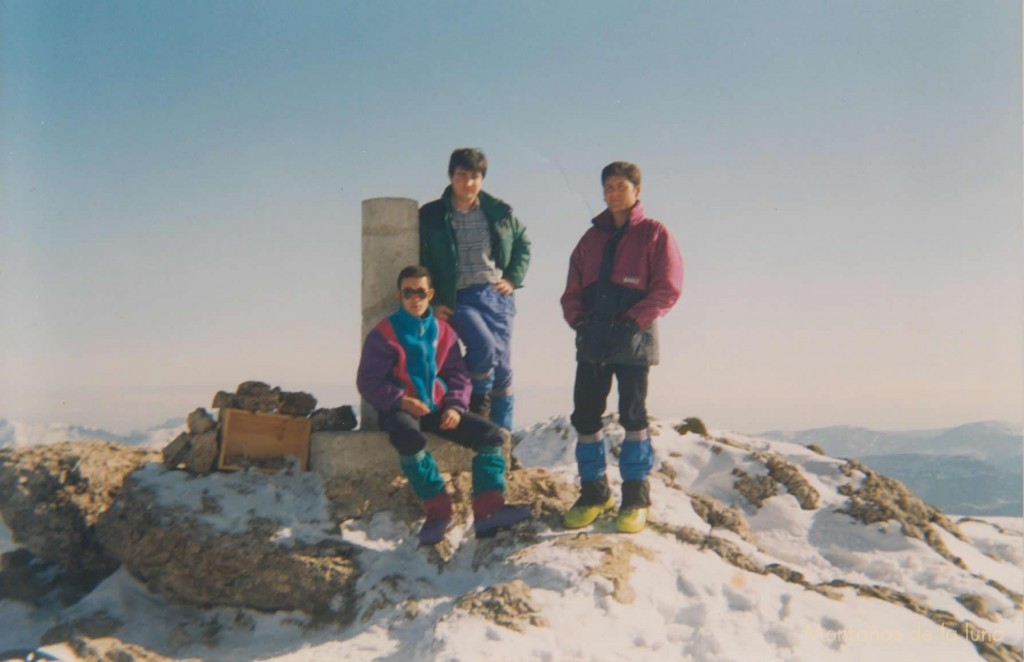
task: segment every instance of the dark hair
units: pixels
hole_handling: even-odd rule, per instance
[[[477,148],[458,148],[453,151],[450,158],[448,170],[449,178],[453,175],[457,167],[473,172],[479,172],[484,177],[486,177],[487,169],[487,159],[483,152]]]
[[[623,177],[629,181],[635,186],[641,185],[641,172],[638,166],[632,163],[621,161],[616,161],[605,166],[601,173],[601,182],[603,186],[610,177],[617,176]]]
[[[402,284],[402,280],[409,278],[417,279],[425,277],[428,281],[428,287],[431,287],[431,276],[429,271],[426,267],[419,265],[409,265],[401,270],[398,276],[396,286],[400,289]]]

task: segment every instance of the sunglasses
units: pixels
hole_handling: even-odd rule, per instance
[[[428,294],[428,290],[421,288],[405,288],[401,290],[401,294],[404,299],[410,299],[414,298],[425,299]]]

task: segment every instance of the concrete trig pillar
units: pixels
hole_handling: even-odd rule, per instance
[[[380,320],[395,310],[398,304],[396,297],[396,276],[404,266],[419,264],[419,244],[418,203],[411,198],[370,198],[362,202],[362,264],[361,309],[362,315],[361,342]],[[379,430],[376,411],[364,401],[361,401],[360,426],[362,430]]]

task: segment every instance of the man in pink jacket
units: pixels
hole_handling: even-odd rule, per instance
[[[650,500],[647,476],[655,463],[647,423],[646,399],[649,367],[658,363],[657,317],[665,315],[677,301],[682,289],[683,263],[675,242],[665,225],[646,216],[640,199],[641,173],[636,165],[619,161],[604,167],[601,177],[607,209],[597,216],[572,253],[566,287],[561,299],[564,318],[576,332],[577,369],[574,390],[574,410],[571,420],[578,434],[576,454],[581,483],[581,496],[563,518],[568,528],[584,528],[615,505],[606,476],[606,455],[601,417],[604,413],[613,375],[619,385],[619,419],[626,432],[619,461],[622,484],[622,503],[615,523],[619,531],[632,533],[644,529]]]

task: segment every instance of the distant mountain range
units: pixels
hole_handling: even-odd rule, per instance
[[[150,448],[161,448],[171,441],[185,429],[185,418],[171,419],[157,426],[124,434],[119,434],[103,429],[63,423],[54,423],[47,425],[31,425],[0,418],[0,447],[38,445],[66,441],[99,440],[113,441],[129,445]]]
[[[904,482],[926,501],[948,512],[963,515],[993,515],[1020,516],[1024,513],[1024,438],[1019,428],[1001,422],[978,422],[952,428],[893,432],[846,426],[837,426],[796,431],[770,431],[757,435],[763,438],[817,445],[831,456],[855,458],[879,472]]]

